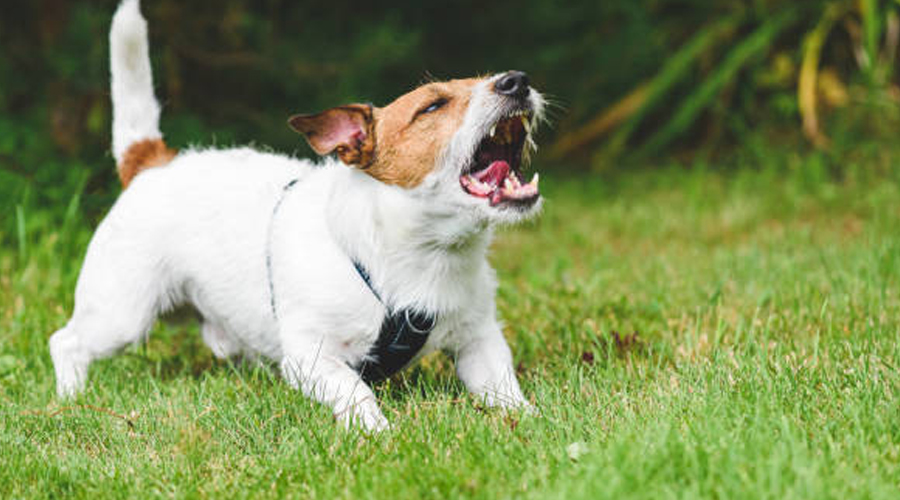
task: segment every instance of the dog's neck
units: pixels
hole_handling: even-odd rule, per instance
[[[436,311],[451,309],[471,290],[472,281],[487,270],[486,255],[492,236],[492,229],[488,224],[450,206],[443,206],[426,197],[414,197],[408,190],[384,184],[360,172],[335,164],[331,196],[327,210],[328,225],[337,241],[349,258],[362,265],[372,277],[372,283],[391,307],[418,307]]]

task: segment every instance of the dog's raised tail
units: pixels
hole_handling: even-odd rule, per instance
[[[159,126],[160,108],[154,94],[146,21],[141,14],[139,0],[123,0],[114,15],[110,32],[110,52],[111,92],[113,108],[113,153],[116,160],[118,173],[123,186],[127,186],[140,171],[168,163],[177,153],[165,146]]]

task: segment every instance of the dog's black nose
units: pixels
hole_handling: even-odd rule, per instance
[[[508,72],[495,82],[494,89],[498,94],[514,97],[523,97],[527,95],[529,91],[529,80],[527,74],[523,72],[514,70]]]

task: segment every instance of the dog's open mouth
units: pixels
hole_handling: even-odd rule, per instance
[[[488,199],[491,206],[497,206],[503,204],[530,205],[539,199],[538,183],[539,177],[536,172],[531,181],[526,183],[521,170],[522,163],[526,142],[530,140],[531,119],[530,112],[518,111],[496,123],[482,141],[476,151],[471,168],[460,177],[460,182],[464,190],[472,196]]]

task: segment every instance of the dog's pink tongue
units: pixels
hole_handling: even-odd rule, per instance
[[[506,161],[498,160],[493,162],[485,169],[472,175],[481,182],[489,184],[495,187],[500,186],[510,171],[510,166]]]

